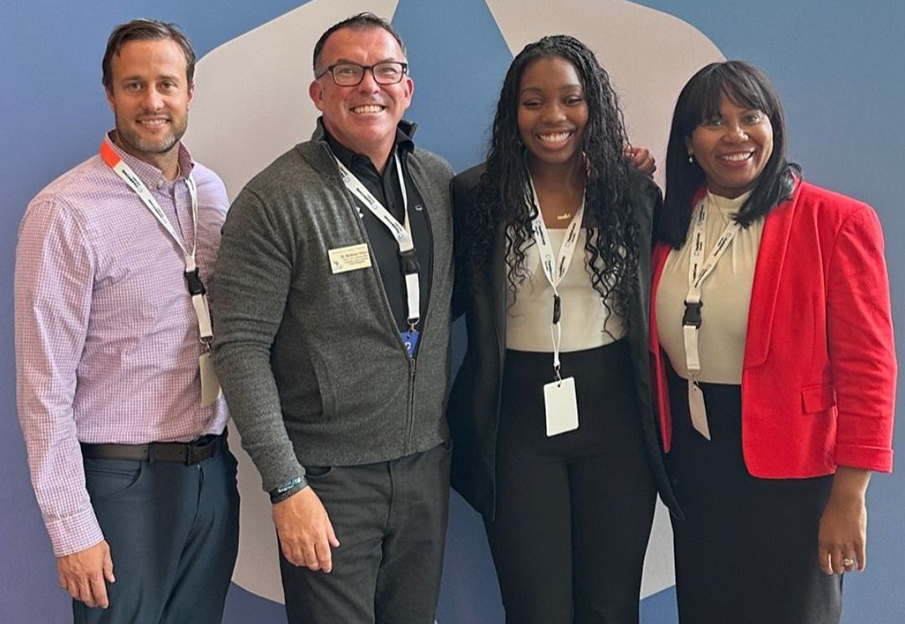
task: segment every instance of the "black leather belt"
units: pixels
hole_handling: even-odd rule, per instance
[[[99,459],[145,461],[152,460],[156,461],[182,463],[186,465],[194,465],[216,456],[225,443],[226,433],[220,435],[207,435],[187,443],[169,443],[155,442],[139,445],[115,444],[81,444],[83,458]]]

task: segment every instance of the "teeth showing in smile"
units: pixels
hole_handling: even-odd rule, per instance
[[[537,135],[541,142],[548,143],[558,143],[563,142],[568,139],[572,132],[560,132],[562,133],[544,134]]]
[[[159,126],[164,124],[169,121],[166,119],[157,118],[155,119],[147,119],[139,121],[140,124],[147,126]]]
[[[353,113],[357,114],[361,114],[378,113],[382,111],[384,107],[377,105],[366,105],[352,108]]]
[[[725,155],[718,157],[722,160],[733,162],[741,162],[750,159],[753,155],[753,153],[749,153],[735,154],[731,154]]]

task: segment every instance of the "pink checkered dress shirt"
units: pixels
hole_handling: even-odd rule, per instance
[[[18,411],[27,446],[32,483],[57,557],[97,544],[103,537],[87,494],[79,442],[140,444],[155,441],[189,441],[201,435],[222,433],[228,416],[223,400],[202,408],[198,358],[202,352],[197,321],[185,283],[183,252],[134,193],[97,154],[51,183],[31,201],[20,226],[15,271],[15,314]],[[166,180],[160,170],[121,151],[109,138],[105,138],[153,193],[189,250],[197,233],[196,258],[204,284],[209,284],[229,201],[223,183],[215,173],[193,162],[187,150],[180,145],[180,175],[173,183]],[[198,232],[193,231],[190,196],[184,176],[190,171],[197,185],[199,202]]]

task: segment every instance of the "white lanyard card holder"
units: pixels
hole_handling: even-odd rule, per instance
[[[546,436],[551,437],[579,428],[576,390],[573,376],[563,379],[544,384],[545,411],[546,415]]]
[[[740,228],[739,222],[733,220],[726,226],[704,262],[704,255],[706,232],[706,199],[701,201],[692,216],[693,226],[692,251],[689,263],[688,284],[689,288],[684,301],[685,309],[682,322],[687,371],[691,377],[688,381],[688,398],[690,415],[693,427],[707,440],[711,439],[703,392],[698,381],[701,368],[698,345],[699,331],[702,324],[702,291],[704,282],[710,275],[723,254],[729,247]]]
[[[201,406],[207,406],[216,401],[221,395],[222,391],[210,358],[210,346],[213,339],[211,320],[206,291],[200,276],[196,260],[198,224],[198,199],[197,188],[191,175],[185,178],[191,201],[192,218],[194,237],[191,252],[186,248],[166,214],[146,186],[128,164],[124,162],[105,139],[101,146],[100,153],[102,158],[139,198],[148,210],[157,220],[182,251],[185,264],[184,274],[187,287],[196,316],[199,330],[199,339],[204,347],[199,357],[199,373],[201,385]]]
[[[404,221],[401,225],[393,216],[350,170],[333,154],[344,183],[348,190],[363,203],[376,218],[386,227],[397,243],[401,269],[405,281],[408,330],[400,333],[400,338],[410,358],[415,358],[420,334],[417,325],[420,319],[420,294],[419,265],[414,244],[408,210],[407,193],[401,163],[401,155],[397,152],[394,161],[403,201]]]
[[[532,233],[539,252],[544,273],[553,290],[553,304],[551,334],[553,346],[553,355],[554,381],[544,385],[546,435],[550,437],[578,429],[579,425],[577,398],[574,377],[562,379],[560,375],[560,348],[562,337],[561,315],[562,309],[562,301],[557,288],[569,269],[578,239],[584,208],[584,201],[574,216],[568,228],[559,252],[555,257],[546,226],[544,222],[533,180],[529,176],[534,203],[537,213],[532,224]]]

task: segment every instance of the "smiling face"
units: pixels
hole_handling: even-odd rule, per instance
[[[574,66],[568,61],[560,57],[549,57],[536,60],[525,69],[520,82],[517,120],[520,137],[527,149],[534,165],[549,165],[553,166],[576,163],[581,157],[581,146],[589,114],[589,110],[581,80]]]
[[[174,41],[167,39],[133,40],[124,44],[111,60],[111,83],[107,93],[107,100],[115,115],[116,131],[116,142],[124,151],[161,169],[170,177],[174,177],[179,141],[186,131],[189,108],[193,97],[194,85],[189,83],[186,74],[187,63],[184,53]]]
[[[414,82],[406,75],[400,83],[389,85],[377,84],[371,71],[366,70],[361,83],[355,86],[338,86],[329,71],[311,83],[309,93],[315,105],[323,114],[323,122],[330,134],[346,148],[369,157],[378,170],[382,170],[394,145],[397,125],[411,102]],[[324,72],[327,67],[340,63],[352,63],[367,66],[386,61],[406,62],[401,48],[393,36],[381,27],[368,28],[343,28],[333,33],[325,43],[318,72]]]
[[[773,129],[769,117],[763,112],[738,105],[723,93],[720,98],[719,114],[704,120],[694,129],[690,138],[686,139],[686,145],[689,155],[693,155],[705,174],[708,187],[714,194],[729,198],[736,198],[754,187],[773,152]]]

